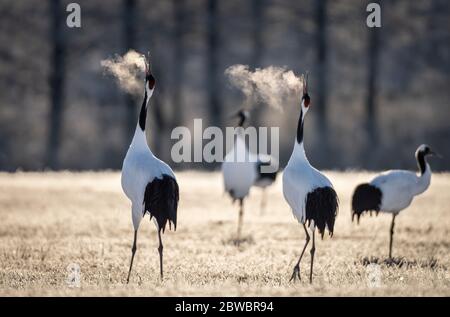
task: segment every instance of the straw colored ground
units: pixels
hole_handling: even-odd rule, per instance
[[[178,228],[176,232],[167,231],[163,237],[165,244],[165,280],[160,284],[158,276],[157,238],[153,223],[146,218],[142,223],[138,238],[138,247],[133,274],[129,285],[125,284],[132,240],[130,205],[120,189],[120,174],[116,172],[96,173],[30,173],[0,174],[0,295],[159,295],[263,295],[267,296],[342,295],[450,295],[450,174],[433,174],[431,189],[414,200],[412,206],[398,217],[394,245],[394,254],[404,265],[388,265],[382,262],[387,258],[390,216],[362,217],[360,227],[351,222],[349,199],[355,185],[371,177],[369,173],[327,173],[333,182],[340,197],[341,205],[333,237],[317,241],[314,284],[310,286],[307,281],[310,256],[306,253],[302,266],[302,282],[289,283],[289,278],[304,241],[303,229],[294,219],[282,196],[280,179],[268,192],[268,205],[265,214],[260,214],[260,191],[254,188],[246,206],[244,225],[245,242],[238,248],[232,242],[236,229],[237,209],[222,192],[222,180],[219,173],[182,172],[177,173],[181,191]],[[81,287],[73,289],[66,286],[67,268],[72,263],[79,264],[81,271]],[[364,265],[364,258],[380,262],[378,267]],[[375,276],[379,276],[379,284],[369,282]]]

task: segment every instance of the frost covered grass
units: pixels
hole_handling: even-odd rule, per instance
[[[316,249],[314,285],[308,284],[309,252],[306,253],[301,267],[302,281],[294,284],[288,281],[304,241],[303,229],[294,219],[282,196],[281,179],[268,190],[268,204],[264,215],[259,212],[261,192],[255,188],[247,201],[243,231],[245,240],[237,247],[233,242],[237,224],[237,209],[223,192],[221,174],[188,171],[177,173],[180,189],[180,199],[178,228],[176,232],[165,230],[164,239],[165,281],[160,283],[156,232],[153,223],[146,218],[142,223],[138,238],[138,248],[130,284],[125,284],[132,243],[132,229],[129,202],[120,189],[120,174],[116,172],[52,173],[0,173],[0,295],[82,295],[141,295],[145,296],[206,295],[280,296],[327,295],[450,295],[450,174],[434,174],[430,189],[413,201],[412,205],[397,218],[394,240],[394,261],[387,261],[390,216],[381,214],[377,217],[363,216],[359,227],[350,220],[350,196],[355,185],[371,177],[371,173],[327,172],[339,195],[341,204],[333,238],[317,239]],[[66,282],[70,263],[79,264],[81,271],[81,288],[69,288]],[[374,262],[377,266],[378,283],[372,282]]]

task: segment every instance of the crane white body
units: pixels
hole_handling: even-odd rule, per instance
[[[395,170],[387,171],[376,177],[369,183],[374,186],[375,186],[381,190],[382,196],[380,208],[380,212],[391,213],[398,213],[409,206],[413,200],[414,197],[424,192],[429,187],[431,180],[431,169],[428,163],[424,175],[418,175],[414,172],[403,170]]]
[[[306,156],[303,145],[296,142],[294,146],[293,152],[283,173],[283,194],[291,209],[295,218],[301,223],[306,223],[306,200],[308,193],[313,192],[315,189],[323,187],[333,187],[328,178],[310,164]]]
[[[248,151],[246,144],[241,135],[236,135],[234,146],[226,156],[222,165],[222,172],[223,174],[225,191],[229,193],[233,199],[242,199],[249,195],[249,192],[257,176],[256,169],[256,161],[254,155]]]
[[[128,150],[123,163],[121,181],[122,189],[132,203],[132,218],[134,229],[138,230],[139,226],[144,214],[144,195],[147,184],[152,182],[156,178],[162,178],[163,175],[167,175],[175,179],[175,175],[169,165],[154,156],[147,144],[147,140],[144,131],[137,127],[131,144]]]

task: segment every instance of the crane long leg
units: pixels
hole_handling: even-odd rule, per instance
[[[134,258],[137,247],[136,242],[137,244],[137,230],[135,230],[134,233],[134,240],[132,248],[132,253],[130,265],[127,280],[127,285],[129,282],[130,276],[132,268]]]
[[[158,227],[158,231],[159,245],[158,249],[160,260],[160,272],[161,282],[163,279],[163,246],[161,236],[161,232]]]
[[[243,207],[243,199],[240,199],[239,202],[240,209],[239,210],[238,226],[237,233],[237,243],[239,246],[241,234],[242,229],[243,215],[244,212]]]
[[[394,232],[395,220],[396,214],[393,214],[393,216],[390,229],[390,235],[389,252],[389,259],[392,259],[392,255],[393,237]]]
[[[314,258],[315,250],[315,227],[313,227],[312,234],[312,246],[310,251],[311,257],[310,277],[310,283],[312,283],[313,269]]]
[[[300,263],[305,251],[308,244],[310,240],[310,236],[309,235],[306,227],[304,223],[303,226],[306,236],[305,243],[298,261],[294,268],[293,273],[290,279],[290,281],[295,280],[297,277],[300,281]]]

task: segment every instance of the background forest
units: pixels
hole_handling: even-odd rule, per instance
[[[298,74],[309,70],[313,110],[306,126],[305,138],[311,162],[321,169],[362,169],[415,168],[414,152],[419,143],[427,143],[445,157],[432,163],[434,170],[448,170],[450,166],[450,107],[449,103],[450,63],[450,2],[445,0],[419,1],[400,0],[380,1],[382,12],[382,28],[366,27],[366,6],[371,1],[281,0],[154,0],[150,1],[126,0],[80,0],[82,28],[67,28],[66,23],[68,1],[23,1],[1,0],[0,8],[0,171],[56,169],[119,169],[135,127],[141,98],[123,93],[111,77],[105,75],[99,61],[133,49],[142,52],[151,51],[154,74],[158,81],[149,116],[149,135],[153,153],[165,160],[170,160],[170,149],[175,140],[169,140],[172,128],[181,124],[192,128],[194,118],[204,118],[207,124],[221,127],[232,124],[226,119],[241,106],[244,97],[227,82],[224,70],[234,64],[247,64],[252,67],[285,66]],[[286,104],[281,112],[261,104],[254,113],[250,124],[257,126],[280,126],[280,163],[285,164],[292,150],[298,114],[298,104]],[[193,168],[217,168],[215,164],[197,163],[170,164],[176,169]]]

